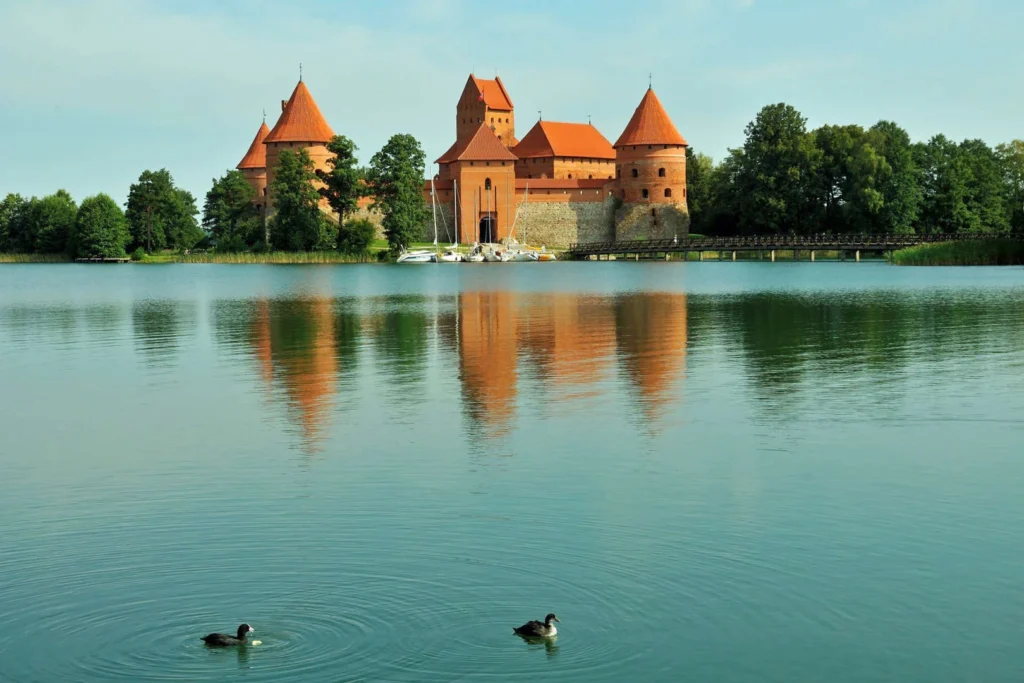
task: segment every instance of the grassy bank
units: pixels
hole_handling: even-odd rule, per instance
[[[58,254],[20,254],[0,253],[0,263],[6,264],[21,263],[66,263],[71,261],[66,255]]]
[[[957,266],[980,265],[1024,265],[1024,242],[1009,240],[990,239],[974,241],[925,244],[897,251],[892,254],[890,259],[895,265],[918,266]]]

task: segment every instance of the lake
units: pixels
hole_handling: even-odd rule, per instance
[[[724,682],[1019,681],[1024,670],[1021,624],[1024,605],[1024,268],[901,269],[878,263],[680,263],[676,262],[397,266],[0,266],[0,680],[13,682],[186,681],[711,681]],[[530,644],[512,635],[512,627],[549,612],[562,620],[556,641]],[[244,649],[208,650],[198,638],[212,631],[232,632],[244,620],[261,643]]]

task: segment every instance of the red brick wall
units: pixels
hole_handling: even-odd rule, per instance
[[[681,145],[638,145],[617,149],[616,170],[618,177],[617,185],[620,197],[627,203],[684,204],[686,200],[686,168],[685,147]],[[671,191],[671,196],[665,197],[665,189]],[[648,197],[642,196],[645,188],[648,192]],[[635,169],[638,177],[632,177]],[[664,168],[664,175],[658,173]]]

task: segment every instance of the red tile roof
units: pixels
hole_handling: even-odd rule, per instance
[[[279,142],[315,142],[326,143],[330,141],[334,134],[322,115],[304,82],[300,81],[297,85],[286,105],[278,121],[265,140],[266,143]]]
[[[616,148],[629,145],[646,145],[657,144],[688,145],[686,141],[675,127],[661,103],[652,89],[648,89],[622,134],[613,146]]]
[[[539,121],[512,151],[518,158],[551,157],[578,157],[610,160],[615,158],[615,152],[608,140],[592,124],[569,123],[546,121]]]
[[[270,132],[269,129],[264,121],[245,155],[236,168],[239,169],[262,169],[266,168],[266,151],[264,140]]]
[[[505,111],[513,111],[513,105],[509,96],[500,78],[496,76],[495,80],[480,79],[471,74],[470,79],[474,84],[478,92],[483,95],[485,105],[490,109]]]
[[[448,163],[456,161],[500,161],[507,160],[514,161],[518,158],[507,149],[490,128],[485,124],[481,123],[473,135],[463,142],[457,142],[450,147],[448,151],[435,161],[438,163]]]

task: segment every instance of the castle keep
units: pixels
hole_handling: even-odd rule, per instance
[[[424,185],[425,200],[431,202],[431,187],[436,194],[442,240],[454,231],[459,243],[498,242],[511,238],[537,246],[565,247],[569,243],[681,237],[687,235],[689,220],[686,199],[686,141],[676,128],[653,90],[649,88],[614,145],[591,124],[539,121],[520,139],[516,138],[514,104],[501,78],[490,80],[469,76],[456,106],[456,137],[450,148],[436,160],[438,173]],[[256,191],[256,202],[264,217],[273,211],[273,198],[267,190],[280,149],[306,148],[317,169],[327,169],[327,144],[334,134],[301,79],[274,127],[268,130],[264,122],[238,167]],[[361,211],[374,218],[367,210],[370,199],[361,203]]]

